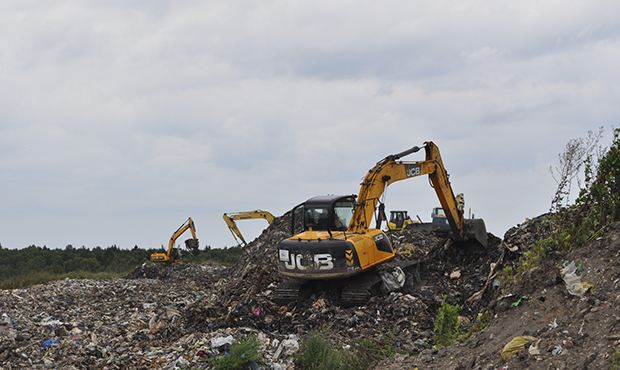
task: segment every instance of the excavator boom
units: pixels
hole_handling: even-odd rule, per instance
[[[473,237],[486,247],[486,230],[481,220],[471,223],[471,231],[466,228],[463,212],[464,204],[462,195],[455,196],[450,183],[448,174],[445,168],[438,147],[431,141],[423,143],[426,154],[426,160],[413,162],[399,161],[402,157],[417,152],[422,148],[417,146],[397,154],[388,156],[375,165],[364,178],[361,184],[358,198],[351,223],[349,228],[351,232],[363,232],[368,229],[376,209],[380,204],[380,199],[388,185],[417,176],[428,175],[434,189],[451,227],[455,240],[462,241],[469,237]],[[381,228],[379,222],[377,228]]]
[[[247,211],[232,213],[223,213],[223,219],[227,225],[233,236],[238,243],[239,244],[248,245],[244,238],[240,230],[236,224],[235,220],[260,219],[265,219],[271,225],[275,219],[275,216],[271,213],[267,211],[261,210],[256,210],[252,211]]]

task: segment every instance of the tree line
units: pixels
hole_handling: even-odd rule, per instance
[[[145,262],[149,261],[151,253],[160,252],[162,249],[144,249],[137,246],[131,249],[122,249],[115,245],[106,248],[96,247],[90,249],[83,246],[78,249],[69,244],[63,249],[55,249],[33,245],[20,249],[6,249],[0,243],[0,288],[15,288],[67,277],[85,277],[102,278],[120,276],[128,273]],[[190,262],[204,262],[209,261],[229,265],[235,263],[241,255],[242,251],[241,247],[214,249],[208,247],[193,254],[186,250],[181,249],[177,251],[180,255],[182,260]]]

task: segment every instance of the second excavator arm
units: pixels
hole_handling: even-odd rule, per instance
[[[229,229],[233,235],[236,240],[242,242],[244,246],[247,244],[241,232],[236,224],[235,220],[258,219],[265,219],[270,224],[274,223],[275,217],[272,213],[262,210],[255,210],[253,211],[247,211],[232,213],[224,213],[223,218]]]
[[[197,241],[196,230],[193,220],[190,216],[187,221],[178,228],[172,235],[169,241],[168,246],[167,255],[169,259],[172,255],[173,249],[177,239],[185,232],[189,229],[192,235],[192,239]]]

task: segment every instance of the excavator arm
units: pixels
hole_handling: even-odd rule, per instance
[[[255,210],[253,211],[248,211],[232,213],[224,213],[223,218],[228,227],[236,241],[243,243],[244,247],[247,244],[241,232],[236,224],[235,220],[260,219],[265,219],[270,224],[274,223],[275,217],[272,213],[262,210]]]
[[[168,247],[166,253],[153,253],[150,259],[154,262],[172,262],[174,259],[173,252],[176,241],[179,237],[189,229],[191,233],[192,238],[185,241],[187,249],[196,250],[198,249],[198,241],[195,226],[192,218],[190,216],[172,235],[169,240]]]
[[[398,160],[407,155],[417,152],[423,148],[417,146],[397,154],[391,155],[378,162],[366,175],[362,182],[349,229],[352,232],[363,232],[368,229],[374,213],[387,186],[396,182],[423,175],[428,175],[431,183],[443,208],[456,240],[462,240],[466,239],[465,221],[463,215],[463,195],[455,196],[449,181],[449,176],[443,164],[438,147],[430,141],[423,144],[426,154],[426,160],[413,162],[402,161]],[[473,236],[486,246],[486,230],[483,237],[481,231]]]

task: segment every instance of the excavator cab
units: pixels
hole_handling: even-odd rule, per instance
[[[303,231],[345,231],[347,228],[353,215],[356,195],[344,196],[329,196],[318,196],[310,199],[296,208],[302,208],[302,211],[296,211],[293,212],[293,216],[292,225],[299,225],[299,221],[303,222]],[[303,216],[301,220],[294,219],[303,212]]]

